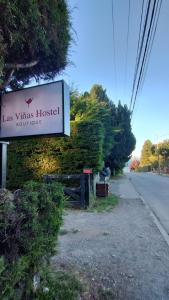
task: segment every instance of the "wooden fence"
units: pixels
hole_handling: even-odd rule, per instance
[[[79,186],[77,187],[65,187],[64,190],[65,195],[69,197],[68,203],[70,207],[77,208],[81,208],[86,209],[89,205],[90,184],[90,175],[86,174],[72,174],[68,175],[64,174],[53,174],[51,175],[44,175],[44,181],[48,183],[52,182],[53,181],[65,181],[69,182],[71,180],[75,180],[79,181]]]

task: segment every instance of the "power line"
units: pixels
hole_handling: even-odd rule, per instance
[[[136,82],[137,79],[140,62],[141,57],[142,53],[146,31],[147,24],[148,20],[148,17],[150,9],[151,0],[149,0],[147,5],[145,18],[144,23],[142,37],[140,43],[138,41],[137,56],[135,68],[134,78],[133,83],[132,92],[130,104],[130,110],[131,110],[134,94]],[[140,40],[142,24],[143,18],[144,2],[143,0],[142,8],[141,21],[140,25],[139,38]]]
[[[147,48],[148,50],[148,45],[150,34],[150,32],[152,24],[155,8],[156,2],[158,0],[155,0],[153,5],[153,9],[151,14],[151,18],[149,27],[146,41],[145,45],[144,52],[143,56],[140,70],[138,80],[135,94],[134,98],[134,102],[132,112],[133,112],[135,104],[138,91],[140,84],[140,82],[144,66],[145,62],[146,54]]]
[[[159,2],[157,2],[156,10],[154,20],[153,18],[153,23],[152,28],[148,45],[148,49],[146,53],[145,63],[143,67],[143,70],[140,82],[141,82],[140,85],[139,91],[140,93],[143,87],[147,71],[151,55],[153,45],[157,29],[158,22],[160,14],[162,3],[163,0],[159,0]]]
[[[152,49],[155,36],[157,28],[159,18],[162,2],[162,0],[155,0],[150,8],[151,0],[149,0],[145,20],[141,43],[139,51],[139,55],[137,64],[136,68],[137,72],[136,71],[133,83],[132,95],[130,105],[130,110],[132,115],[134,110],[138,94],[140,91],[143,85],[149,62]],[[150,9],[151,8],[151,14],[149,13]],[[147,34],[145,39],[145,33]],[[132,104],[133,102],[133,106],[132,108]],[[148,23],[148,28],[147,26]],[[141,65],[140,63],[141,60]],[[138,72],[139,69],[139,74]]]
[[[130,14],[131,0],[128,0],[128,13],[127,26],[127,30],[126,45],[126,49],[125,64],[125,84],[126,86],[127,72],[127,66],[128,52],[129,36],[130,30],[129,32],[130,18]]]
[[[148,49],[147,53],[145,67],[144,65],[143,75],[141,79],[141,84],[140,91],[143,87],[143,86],[147,72],[148,67],[151,55],[153,45],[155,37],[155,36],[157,29],[158,22],[161,9],[162,4],[162,0],[158,0],[160,1],[157,4],[157,8],[156,13],[153,24],[153,28],[151,32],[151,35]]]
[[[116,60],[116,56],[115,41],[115,29],[114,14],[114,0],[112,0],[112,19],[113,35],[113,51],[114,67],[114,74],[115,86],[115,90],[117,90],[117,75]]]
[[[135,94],[134,99],[134,101],[132,111],[132,115],[134,110],[134,109],[138,93],[140,89],[141,81],[144,75],[143,74],[145,73],[143,73],[146,67],[146,62],[148,55],[149,46],[150,42],[150,39],[152,35],[151,33],[153,28],[153,22],[156,15],[156,11],[158,7],[158,3],[156,2],[159,0],[155,0],[153,4],[153,6],[150,21],[149,27],[147,35],[147,37],[145,45],[143,57],[141,66],[138,80]]]

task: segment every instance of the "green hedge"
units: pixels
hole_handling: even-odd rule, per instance
[[[41,274],[43,268],[47,266],[50,256],[55,254],[56,242],[59,229],[62,222],[62,213],[64,202],[64,198],[62,186],[58,184],[48,184],[31,182],[27,184],[19,195],[14,197],[13,194],[6,190],[0,190],[0,300],[40,299],[35,297],[34,290],[33,279],[35,274]]]
[[[9,188],[20,188],[27,180],[41,180],[43,175],[47,173],[49,174],[56,173],[65,173],[69,174],[74,173],[81,173],[84,167],[91,167],[96,171],[100,170],[103,158],[103,139],[104,137],[102,125],[98,122],[86,121],[80,122],[71,122],[71,136],[63,138],[54,137],[52,138],[38,138],[24,139],[11,142],[8,151],[8,176],[7,180]]]

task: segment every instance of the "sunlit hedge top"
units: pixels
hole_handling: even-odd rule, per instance
[[[54,138],[39,138],[21,139],[10,143],[8,150],[8,187],[11,189],[22,187],[25,182],[29,180],[42,180],[43,174],[62,173],[71,174],[82,173],[84,167],[91,167],[95,173],[100,170],[102,166],[103,156],[103,139],[104,137],[102,124],[96,121],[85,121],[77,122],[75,121],[71,123],[71,136],[64,138],[52,137]]]

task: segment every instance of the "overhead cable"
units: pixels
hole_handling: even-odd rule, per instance
[[[128,51],[129,38],[129,34],[130,30],[129,29],[130,25],[129,27],[130,23],[130,14],[131,0],[128,0],[128,13],[127,26],[127,30],[126,45],[126,49],[125,64],[125,80],[124,84],[126,85],[127,71],[127,67]]]
[[[162,0],[159,0],[158,4],[157,2],[157,6],[156,15],[154,19],[153,26],[151,33],[148,49],[146,57],[146,61],[144,66],[143,73],[141,80],[140,90],[142,89],[145,79],[147,72],[148,67],[151,55],[153,45],[155,36],[156,34],[158,22],[161,9],[162,4]]]
[[[139,53],[141,38],[141,34],[143,23],[143,18],[144,8],[144,4],[145,0],[143,0],[142,3],[141,16],[140,21],[139,32],[139,36],[137,46],[137,50],[136,59],[135,66],[134,77],[132,89],[132,94],[130,102],[130,111],[131,109],[133,96],[135,83],[136,79],[137,68],[138,62]]]
[[[130,108],[131,114],[132,116],[135,106],[137,97],[142,87],[144,82],[147,69],[149,62],[153,44],[157,28],[160,13],[162,2],[162,0],[154,0],[152,6],[153,7],[150,7],[151,1],[152,0],[150,0],[148,4],[145,20],[144,28],[143,30],[142,39],[139,51],[139,55],[138,60],[136,66],[136,72],[134,78],[132,91],[132,95],[130,103]]]
[[[140,45],[137,46],[139,46],[137,59],[136,62],[134,78],[133,82],[132,93],[130,104],[130,110],[132,105],[134,94],[136,82],[138,76],[138,72],[141,58],[143,49],[143,47],[145,39],[146,31],[149,15],[150,10],[151,0],[149,0],[148,3],[147,7],[146,12],[144,23],[142,35]],[[143,9],[143,7],[141,8]],[[143,12],[143,10],[141,11]]]
[[[117,84],[117,75],[116,60],[116,56],[115,41],[115,29],[114,14],[114,0],[112,0],[112,19],[113,35],[113,51],[114,67],[114,74],[115,88],[116,90]]]

